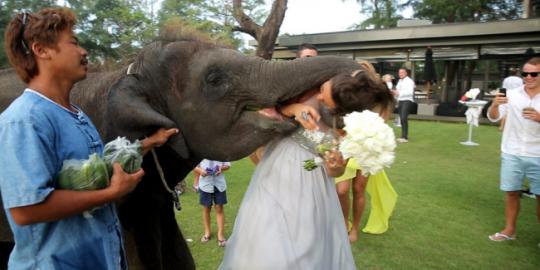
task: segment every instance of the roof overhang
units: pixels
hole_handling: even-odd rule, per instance
[[[478,23],[458,23],[403,27],[379,30],[364,30],[285,36],[279,38],[275,51],[275,58],[289,58],[294,57],[294,52],[299,44],[306,43],[311,43],[317,46],[321,54],[345,54],[355,58],[360,55],[381,50],[383,59],[388,54],[388,50],[406,54],[408,59],[416,57],[416,50],[421,49],[421,59],[427,45],[433,47],[434,58],[445,59],[453,55],[460,59],[476,59],[485,54],[497,53],[495,54],[524,52],[526,48],[533,48],[537,53],[540,49],[540,18],[526,19],[497,21]],[[401,60],[404,56],[396,56]],[[498,51],[497,48],[504,48]]]

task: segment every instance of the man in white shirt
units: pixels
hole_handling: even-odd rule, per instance
[[[524,85],[512,91],[508,91],[505,97],[498,93],[488,111],[488,118],[494,122],[499,120],[506,116],[506,125],[503,132],[501,147],[501,156],[500,189],[506,192],[505,199],[505,228],[499,232],[489,236],[490,240],[497,241],[514,240],[516,233],[516,222],[520,206],[520,195],[524,179],[528,178],[531,192],[536,195],[537,203],[537,217],[540,223],[540,94],[540,57],[533,57],[523,67],[522,73]]]
[[[510,76],[506,77],[503,81],[502,83],[502,87],[507,89],[508,90],[515,89],[520,87],[523,86],[523,79],[518,76],[517,75],[519,71],[519,69],[517,68],[511,68],[510,71]]]
[[[402,132],[401,137],[396,140],[402,144],[408,142],[408,116],[414,102],[414,94],[415,84],[413,80],[408,76],[408,71],[404,68],[400,68],[398,74],[400,79],[396,86],[396,90],[393,90],[393,95],[397,97],[398,103],[398,110]]]

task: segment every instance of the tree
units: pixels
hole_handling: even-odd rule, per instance
[[[353,29],[380,29],[394,27],[397,25],[397,21],[403,18],[401,15],[397,14],[398,10],[400,10],[399,1],[395,0],[356,0],[361,4],[362,8],[361,13],[363,14],[370,15],[370,17],[362,22],[351,27]]]
[[[45,7],[54,6],[56,2],[55,0],[31,1],[33,0],[2,0],[0,3],[0,43],[2,47],[0,50],[0,68],[8,68],[9,64],[7,58],[4,48],[4,40],[5,28],[7,25],[16,14],[24,11],[33,12],[37,11]]]
[[[223,44],[228,44],[236,47],[240,41],[234,37],[230,28],[226,23],[226,20],[222,19],[221,11],[223,7],[215,1],[189,0],[179,1],[181,0],[164,0],[158,13],[158,25],[161,30],[168,25],[171,24],[196,30],[207,34],[211,39]]]
[[[539,17],[540,15],[540,1],[536,0],[524,0],[522,1],[523,11],[522,18],[528,18]]]
[[[193,28],[205,33],[210,34],[211,39],[224,44],[228,44],[234,47],[238,47],[241,41],[239,37],[235,34],[234,25],[233,8],[232,0],[173,0],[163,0],[158,16],[158,24],[161,28],[171,20],[175,24],[177,20],[181,20],[182,24],[189,28]],[[260,7],[264,5],[264,0],[244,0],[244,4],[249,11],[248,16],[251,16],[255,21],[259,21],[266,15],[265,11]]]
[[[112,59],[113,63],[134,54],[136,50],[140,48],[155,36],[156,28],[151,20],[144,11],[144,7],[141,1],[125,0],[66,0],[67,4],[74,10],[77,15],[78,21],[76,32],[81,42],[81,45],[89,51],[89,59],[96,61],[103,62],[107,59]]]
[[[469,22],[476,21],[485,21],[507,19],[517,19],[521,13],[522,7],[519,0],[457,0],[453,1],[439,0],[409,0],[404,4],[413,8],[415,18],[428,19],[435,23]]]
[[[76,31],[82,46],[88,50],[90,62],[96,63],[117,63],[128,59],[141,47],[155,38],[158,32],[159,27],[164,27],[167,21],[176,21],[176,25],[185,25],[189,28],[194,28],[205,33],[209,33],[212,39],[237,48],[241,40],[233,33],[236,31],[249,32],[254,29],[252,36],[263,46],[259,46],[260,55],[266,58],[271,58],[273,47],[283,19],[287,0],[277,0],[273,8],[275,15],[269,17],[261,28],[258,23],[263,20],[267,13],[263,8],[265,0],[246,0],[242,1],[224,0],[162,0],[160,10],[154,15],[154,0],[65,0],[64,3],[76,13],[78,20]],[[56,0],[39,1],[25,0],[2,0],[0,4],[0,25],[5,25],[12,17],[11,13],[25,9],[38,10],[46,6],[52,6],[56,4]],[[235,11],[244,16],[253,24],[246,27],[242,24],[238,25],[235,21]],[[0,50],[0,67],[8,67],[4,51]],[[3,32],[0,38],[3,41]]]
[[[238,25],[232,28],[235,31],[239,31],[248,34],[257,40],[258,44],[255,54],[256,55],[265,59],[271,59],[275,45],[275,42],[278,36],[280,28],[284,18],[288,0],[274,0],[269,16],[266,19],[262,26],[256,22],[253,18],[247,15],[243,6],[242,0],[233,0],[233,15]]]

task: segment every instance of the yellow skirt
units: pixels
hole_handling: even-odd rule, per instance
[[[370,200],[371,208],[369,217],[365,227],[364,227],[362,232],[374,234],[381,234],[387,231],[389,224],[389,219],[394,209],[398,196],[390,182],[384,170],[376,174],[369,176],[366,188],[367,193],[370,195]],[[357,163],[352,159],[350,159],[347,165],[347,167],[343,175],[335,179],[336,183],[350,180],[356,177],[357,170],[359,170]]]

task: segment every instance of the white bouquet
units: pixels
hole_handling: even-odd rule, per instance
[[[352,112],[344,117],[346,136],[340,141],[339,150],[345,159],[350,158],[354,158],[360,168],[365,176],[369,175],[373,175],[381,171],[384,167],[388,167],[394,162],[394,150],[396,146],[395,137],[393,131],[378,114],[368,110],[361,112]]]

